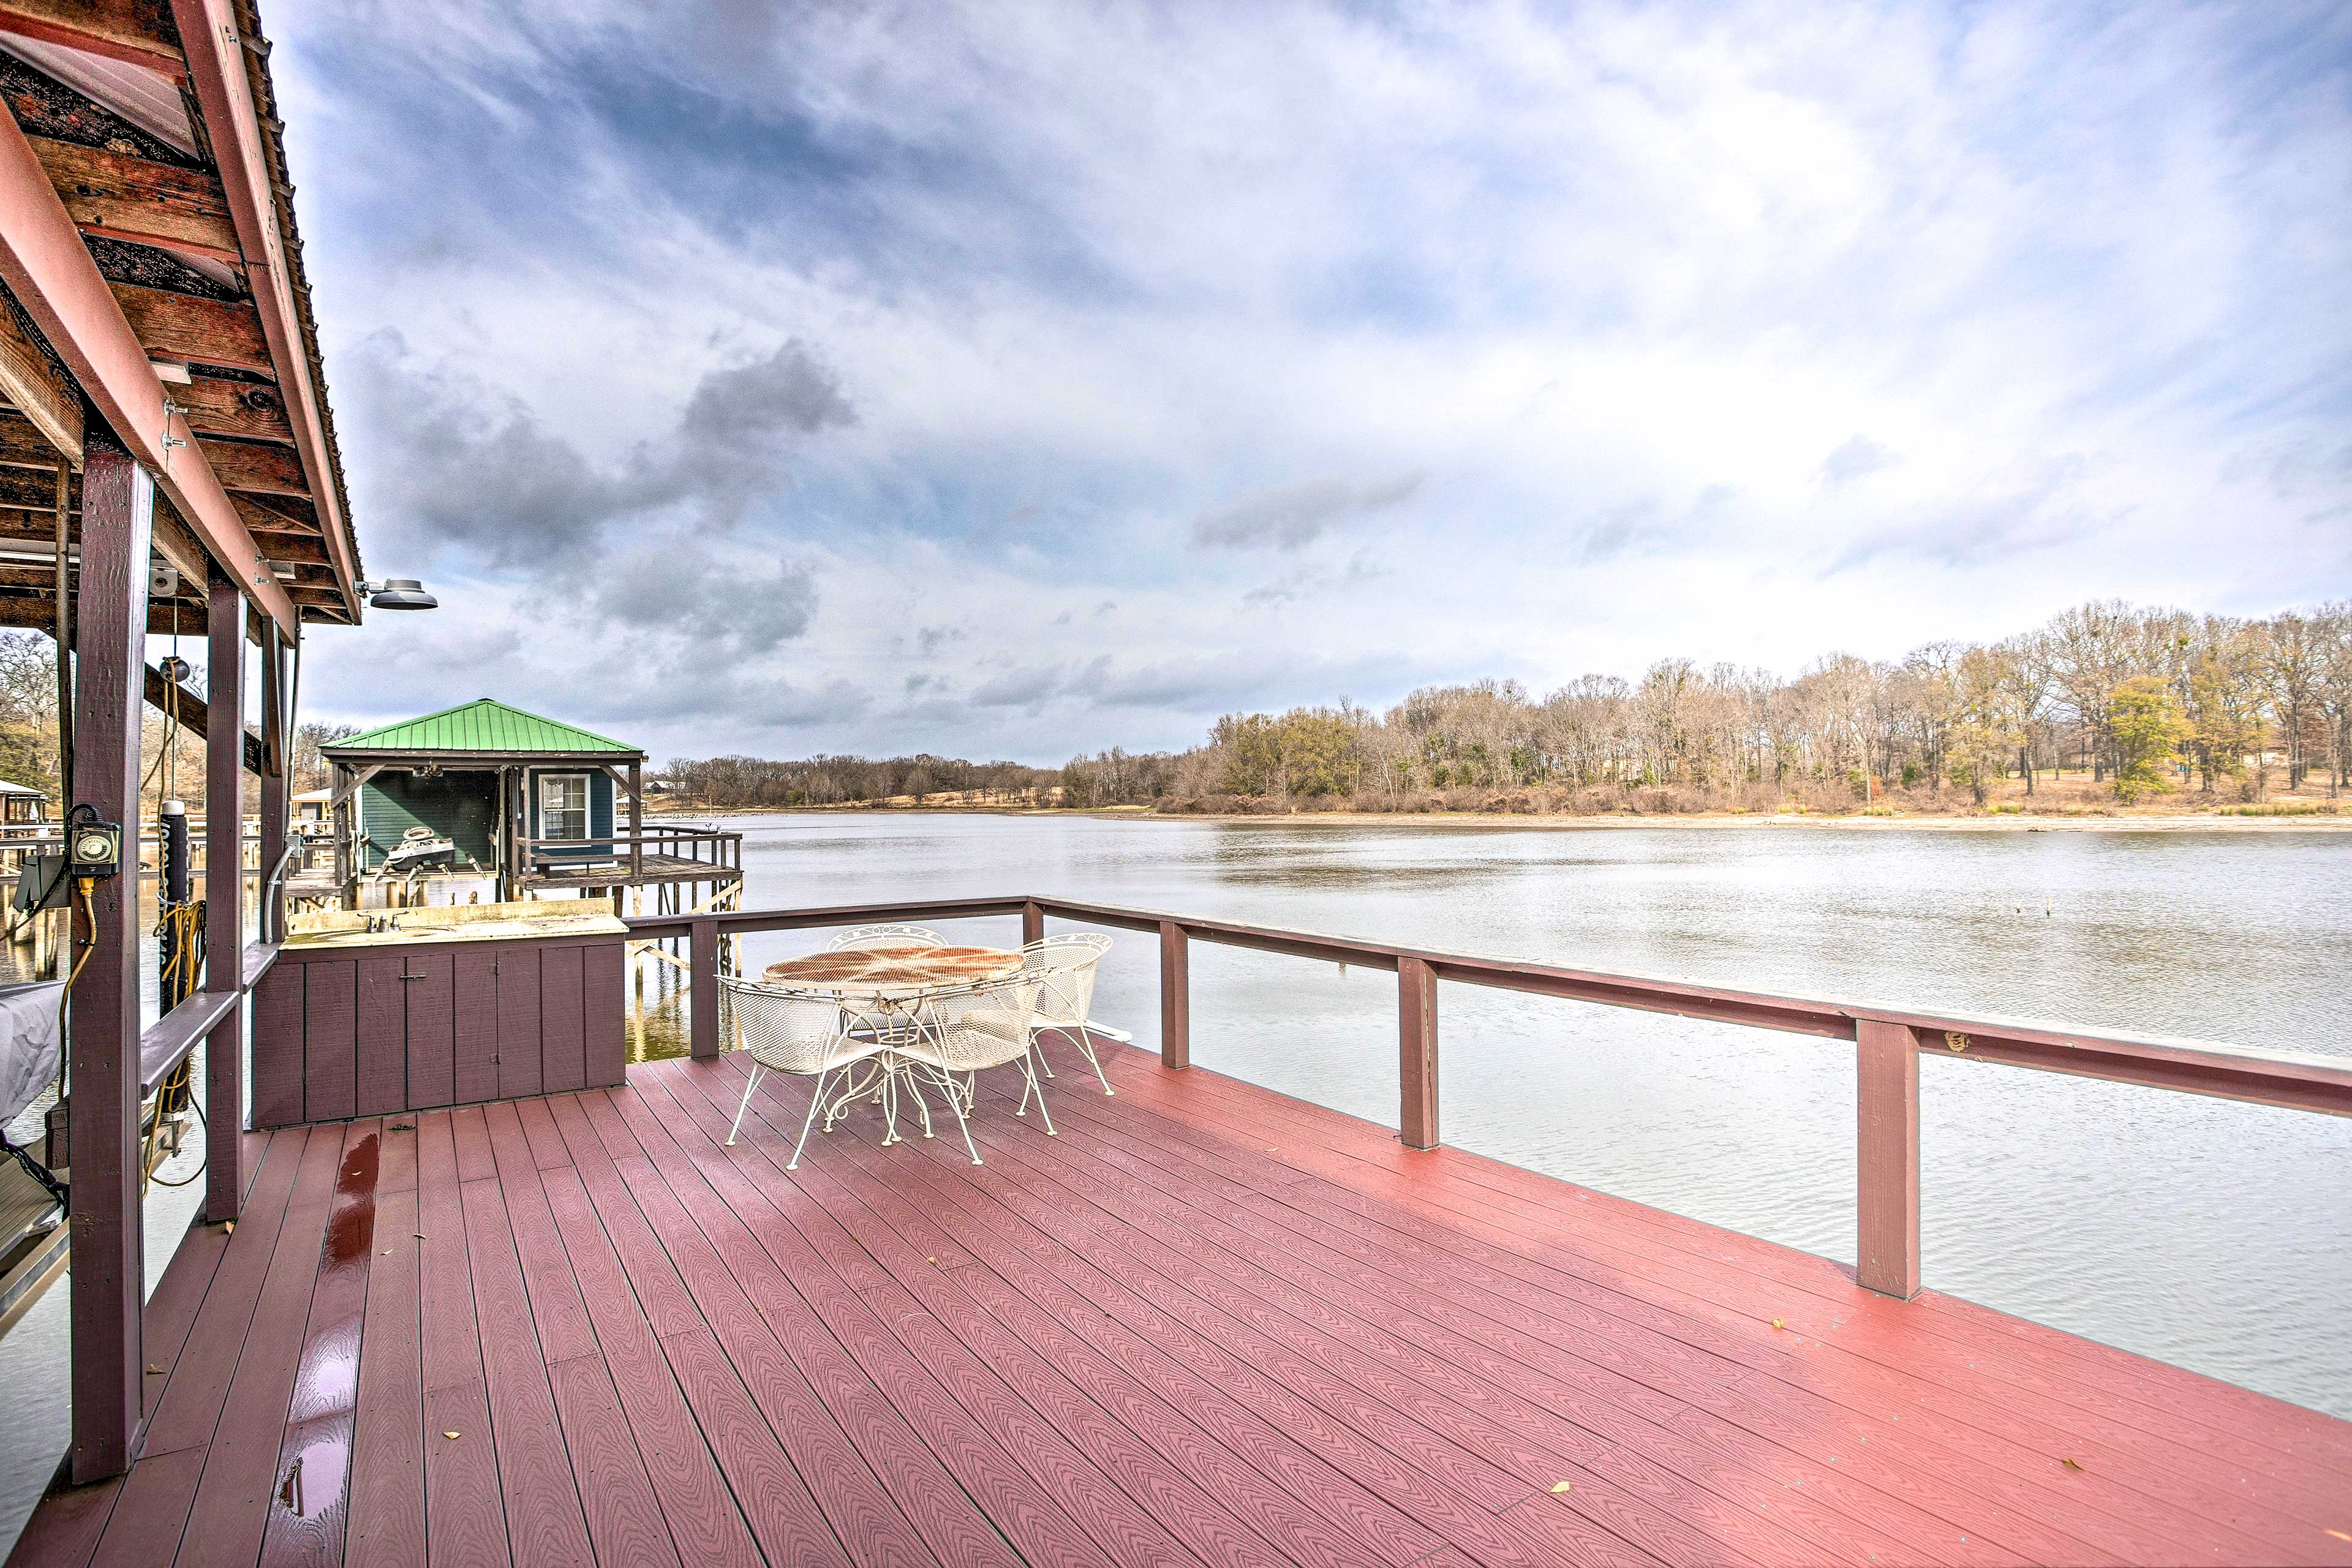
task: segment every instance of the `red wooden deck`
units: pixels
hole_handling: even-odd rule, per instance
[[[783,1080],[733,1151],[719,1146],[742,1077],[735,1059],[633,1068],[627,1088],[255,1135],[251,1196],[236,1233],[192,1232],[149,1310],[152,1424],[129,1479],[47,1499],[11,1563],[1029,1563],[1318,1564],[2352,1563],[2352,1426],[1931,1293],[1902,1305],[1860,1291],[1835,1265],[1455,1152],[1408,1152],[1383,1129],[1115,1047],[1110,1100],[1075,1064],[1054,1090],[1056,1139],[984,1095],[978,1169],[951,1132],[885,1149],[863,1114],[784,1173],[805,1085]]]

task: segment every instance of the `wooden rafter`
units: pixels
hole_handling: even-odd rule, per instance
[[[165,390],[143,346],[20,130],[12,120],[0,126],[0,276],[94,405],[244,592],[291,635],[299,635],[294,604],[261,563],[261,553],[182,420],[167,416]]]
[[[324,394],[310,365],[293,287],[297,263],[284,250],[291,216],[280,223],[279,192],[272,180],[265,136],[233,0],[171,0],[173,19],[245,258],[246,277],[279,380],[303,468],[310,476],[325,536],[355,613],[359,579],[326,425]]]
[[[275,368],[257,315],[250,302],[216,300],[112,281],[109,286],[129,324],[149,355],[268,374]]]
[[[309,498],[312,490],[295,451],[289,447],[199,438],[206,457],[225,488],[236,491]]]
[[[235,232],[217,181],[209,174],[47,138],[27,137],[74,222],[85,233],[170,248],[234,264],[241,261]]]
[[[0,31],[75,48],[147,68],[176,81],[184,81],[187,75],[170,5],[163,0],[0,0]]]
[[[39,338],[35,327],[14,300],[0,294],[0,393],[78,468],[83,456],[83,412],[79,395],[67,372]]]
[[[198,373],[188,384],[173,386],[172,397],[183,409],[189,426],[200,435],[223,435],[292,444],[292,432],[278,389],[269,383],[210,376]]]

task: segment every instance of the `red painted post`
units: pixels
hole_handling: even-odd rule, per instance
[[[1160,1041],[1162,1066],[1167,1068],[1182,1069],[1190,1067],[1189,1011],[1189,952],[1186,934],[1175,921],[1160,921],[1160,971],[1161,1007]]]
[[[244,671],[247,610],[238,586],[215,566],[208,584],[207,742],[206,757],[205,986],[210,992],[236,994],[240,999],[205,1037],[206,1220],[215,1223],[236,1217],[242,1195],[243,1068],[243,853],[242,843]]]
[[[1916,1039],[1909,1026],[1865,1019],[1857,1021],[1858,1202],[1857,1279],[1865,1288],[1906,1301],[1920,1290],[1919,1075]]]
[[[71,921],[89,948],[70,1006],[69,1138],[72,1153],[71,1322],[72,1479],[79,1485],[123,1473],[142,1412],[144,1290],[139,1125],[140,1013],[137,847],[143,657],[153,498],[152,480],[110,432],[93,422],[86,436],[83,524],[78,606],[75,804],[124,828],[122,871],[93,882],[88,918],[78,910]]]
[[[1039,905],[1033,901],[1024,901],[1022,912],[1022,942],[1024,947],[1042,939],[1044,932],[1044,912]]]
[[[1423,960],[1402,955],[1398,958],[1401,1086],[1400,1138],[1408,1148],[1428,1150],[1439,1144],[1437,994],[1435,974]]]
[[[716,920],[704,918],[692,921],[689,950],[690,1055],[695,1058],[714,1058],[719,1054],[719,935]]]
[[[258,865],[261,878],[259,916],[263,935],[271,941],[281,940],[285,932],[283,889],[272,889],[268,880],[285,855],[289,836],[289,755],[290,742],[285,701],[287,686],[283,650],[278,626],[265,618],[262,628],[260,670],[263,767],[259,785]]]

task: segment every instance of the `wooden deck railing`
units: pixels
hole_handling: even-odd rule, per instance
[[[1944,1014],[1716,987],[1052,898],[1024,896],[634,918],[628,922],[638,938],[688,937],[694,982],[716,973],[721,935],[911,920],[936,921],[1019,915],[1024,942],[1042,936],[1046,918],[1151,934],[1159,944],[1161,1061],[1173,1069],[1190,1066],[1189,945],[1196,941],[1396,973],[1399,978],[1400,1136],[1407,1146],[1427,1150],[1439,1144],[1438,982],[1445,981],[1855,1042],[1857,1079],[1857,1279],[1872,1290],[1906,1300],[1919,1291],[1919,1061],[1922,1052],[2336,1115],[2352,1115],[2352,1060],[2121,1033],[2093,1033],[2048,1023]],[[719,1052],[718,987],[696,983],[689,987],[691,1053],[707,1057]]]

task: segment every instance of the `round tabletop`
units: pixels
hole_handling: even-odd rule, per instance
[[[966,946],[892,946],[839,950],[791,959],[770,965],[762,973],[768,983],[836,994],[882,998],[903,998],[931,991],[1000,978],[1021,972],[1025,961],[1019,952]]]

